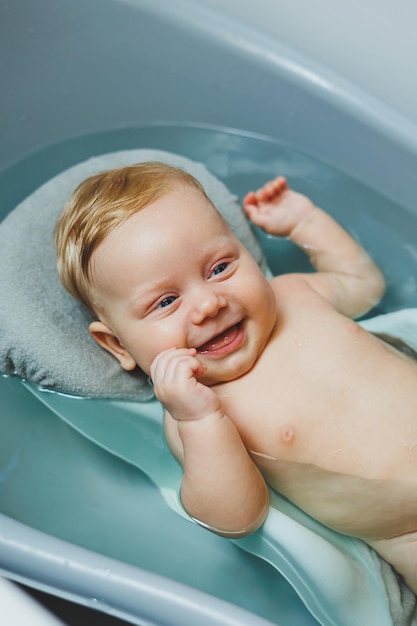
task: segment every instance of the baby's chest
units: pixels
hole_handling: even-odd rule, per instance
[[[303,460],[303,450],[306,450],[307,442],[312,439],[309,435],[311,421],[313,417],[312,411],[305,406],[296,407],[291,400],[292,392],[285,393],[276,382],[272,385],[265,379],[257,379],[250,385],[243,383],[227,389],[223,396],[223,404],[226,413],[235,425],[248,451],[255,456],[291,460]]]
[[[310,376],[303,375],[302,369],[292,372],[289,366],[282,370],[270,368],[254,375],[250,379],[242,379],[224,387],[222,397],[225,412],[235,424],[246,447],[255,460],[268,459],[323,467],[330,471],[354,473],[359,470],[365,470],[366,460],[369,456],[369,441],[375,440],[374,425],[363,424],[364,411],[358,394],[352,394],[352,385],[345,386],[331,376],[317,370]]]

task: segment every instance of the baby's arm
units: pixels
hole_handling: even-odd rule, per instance
[[[243,202],[244,210],[251,221],[271,235],[287,237],[305,251],[317,273],[303,275],[315,290],[332,302],[339,311],[350,317],[356,317],[366,312],[379,301],[385,291],[385,282],[382,274],[365,250],[329,215],[317,207],[306,197],[289,189],[285,177],[278,177],[257,191],[248,193]]]
[[[168,412],[166,430],[169,445],[183,466],[184,472],[180,498],[189,515],[202,525],[223,536],[240,537],[255,531],[264,521],[269,507],[269,497],[265,481],[250,457],[233,423],[223,412],[220,400],[211,388],[200,383],[196,378],[204,372],[204,367],[196,357],[195,349],[172,349],[161,353],[155,359],[150,370],[156,395]]]

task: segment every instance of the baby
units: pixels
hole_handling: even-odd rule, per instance
[[[169,447],[184,469],[180,499],[190,516],[207,528],[226,537],[241,537],[262,525],[268,510],[268,484],[324,524],[340,532],[362,538],[402,574],[411,588],[417,593],[417,362],[368,333],[352,320],[376,305],[385,290],[383,275],[365,251],[341,226],[304,196],[291,190],[282,176],[246,196],[242,205],[249,219],[271,235],[288,237],[308,254],[316,273],[280,275],[268,281],[244,246],[237,239],[195,179],[181,170],[159,163],[147,163],[111,171],[88,179],[75,191],[56,227],[59,274],[67,290],[92,310],[96,319],[90,326],[90,334],[129,371],[139,366],[152,377],[156,396],[165,407],[165,431]]]

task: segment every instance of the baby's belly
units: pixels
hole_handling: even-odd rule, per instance
[[[417,476],[406,480],[375,480],[329,471],[316,466],[286,461],[259,460],[254,457],[269,485],[322,523],[342,533],[360,537],[366,540],[374,540],[392,537],[417,530]]]

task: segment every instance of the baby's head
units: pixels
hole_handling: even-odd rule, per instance
[[[59,220],[56,229],[59,273],[64,286],[76,298],[88,306],[98,319],[90,324],[90,333],[98,343],[116,357],[125,370],[134,369],[137,365],[148,374],[154,358],[162,351],[173,348],[195,348],[207,371],[202,380],[208,384],[233,378],[248,370],[259,356],[275,322],[275,301],[270,287],[252,256],[235,236],[223,218],[208,198],[199,182],[183,171],[160,163],[146,163],[104,173],[88,179],[78,187]]]
[[[57,253],[57,265],[59,276],[64,287],[72,296],[84,304],[96,316],[98,304],[95,300],[91,268],[91,261],[94,251],[115,228],[133,215],[168,193],[177,185],[185,185],[195,189],[207,198],[203,187],[193,176],[178,168],[159,162],[146,162],[107,171],[87,178],[76,188],[61,215],[55,228],[55,238]]]

